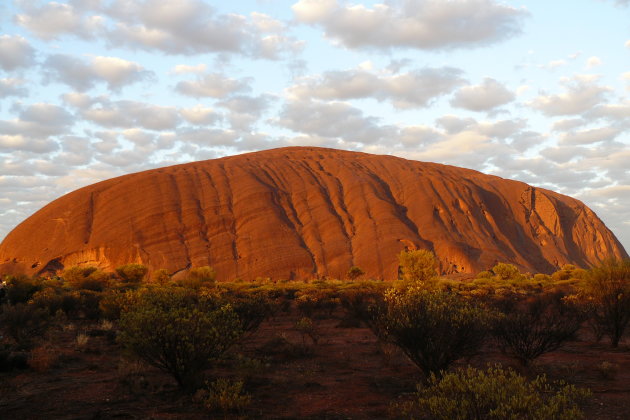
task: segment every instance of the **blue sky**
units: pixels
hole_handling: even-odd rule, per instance
[[[77,0],[65,1],[9,0],[0,4],[0,238],[43,205],[76,188],[114,176],[161,166],[283,146],[313,145],[393,155],[466,167],[548,188],[581,199],[598,214],[630,250],[630,1],[578,0],[570,2],[470,0],[415,0],[347,2],[340,0],[269,0],[226,2],[197,0]]]

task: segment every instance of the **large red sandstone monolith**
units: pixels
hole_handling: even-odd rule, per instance
[[[151,170],[119,177],[82,188],[54,201],[17,226],[0,245],[0,273],[21,271],[31,274],[79,264],[96,265],[109,270],[131,261],[174,273],[198,266],[213,265],[221,280],[267,278],[281,279],[326,276],[342,278],[351,266],[357,265],[373,278],[396,279],[398,253],[408,245],[433,250],[438,257],[442,273],[470,273],[490,268],[497,262],[509,262],[532,272],[550,272],[567,263],[587,267],[609,257],[627,257],[625,250],[597,216],[579,200],[526,184],[455,167],[354,152],[307,147],[277,149]]]

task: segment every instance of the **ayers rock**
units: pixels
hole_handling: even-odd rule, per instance
[[[276,149],[174,166],[127,175],[90,185],[57,199],[17,226],[0,245],[0,272],[40,273],[79,264],[96,265],[108,270],[129,262],[145,263],[151,270],[165,268],[174,274],[196,266],[214,266],[220,280],[253,279],[260,276],[281,279],[329,276],[343,278],[350,266],[358,265],[372,278],[395,279],[398,271],[397,254],[408,246],[434,250],[442,273],[474,273],[491,267],[497,262],[509,262],[531,272],[550,272],[567,263],[587,267],[609,257],[627,258],[625,250],[594,212],[579,201],[551,191],[457,167],[407,160],[395,157],[310,147]]]

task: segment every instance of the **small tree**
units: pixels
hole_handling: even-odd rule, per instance
[[[123,282],[130,285],[136,285],[140,283],[144,278],[148,272],[148,268],[144,265],[132,263],[133,264],[128,264],[117,267],[115,270],[118,275]]]
[[[356,266],[351,266],[347,273],[347,278],[351,280],[355,280],[365,274],[365,273],[360,267]]]
[[[419,418],[429,420],[476,420],[485,419],[508,420],[512,419],[529,420],[571,420],[585,418],[579,406],[591,395],[590,391],[560,382],[549,384],[544,376],[538,377],[531,382],[511,370],[495,366],[482,371],[470,367],[445,374],[441,379],[432,374],[427,387],[419,387],[414,400],[397,406],[403,418]]]
[[[414,250],[402,251],[398,256],[399,263],[402,279],[416,283],[425,283],[437,277],[435,256],[430,250],[419,249],[421,250]]]
[[[537,296],[522,302],[517,302],[514,307],[497,317],[494,324],[493,332],[503,350],[515,357],[525,366],[543,354],[553,351],[559,348],[566,342],[574,338],[584,319],[583,313],[564,303],[561,294]],[[503,308],[509,308],[505,304]]]
[[[197,299],[186,290],[174,288],[146,291],[131,305],[122,312],[120,319],[120,331],[119,340],[126,349],[147,363],[171,375],[182,389],[191,393],[201,385],[203,371],[208,368],[240,338],[242,333],[240,321],[229,304],[221,306],[212,300]]]
[[[464,300],[456,294],[439,291],[432,291],[417,287],[412,287],[404,291],[388,290],[385,295],[386,308],[383,313],[377,315],[377,327],[385,337],[400,348],[412,362],[416,364],[427,377],[432,374],[439,375],[458,359],[476,354],[484,342],[488,332],[490,315],[488,311]]]
[[[586,290],[592,307],[592,314],[595,322],[601,326],[602,331],[610,337],[612,347],[617,347],[630,321],[630,259],[621,260],[610,259],[591,269],[587,278]]]

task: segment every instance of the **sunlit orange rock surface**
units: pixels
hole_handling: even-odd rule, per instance
[[[144,263],[152,270],[164,267],[174,274],[198,266],[213,265],[221,280],[265,278],[281,279],[330,276],[343,279],[350,266],[358,265],[372,278],[396,279],[398,268],[396,254],[409,246],[432,249],[438,257],[442,273],[469,273],[487,269],[497,262],[511,262],[530,272],[550,272],[569,262],[585,268],[609,256],[628,257],[624,249],[595,213],[579,201],[551,191],[457,167],[354,152],[307,147],[277,149],[157,169],[115,178],[82,188],[57,199],[17,226],[0,245],[0,272],[24,272],[32,274],[80,264],[95,265],[108,269],[130,262]]]

